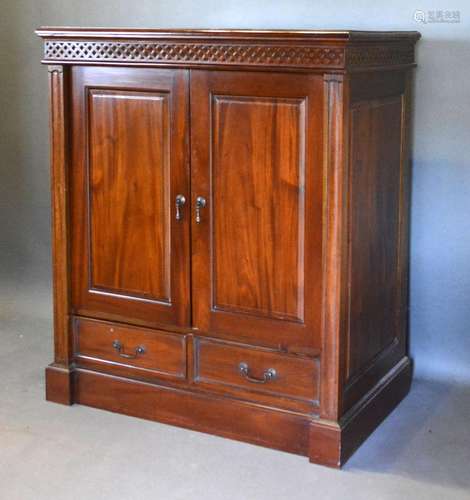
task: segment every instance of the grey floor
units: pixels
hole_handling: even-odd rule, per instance
[[[0,500],[81,499],[152,499],[263,500],[394,499],[433,500],[470,499],[470,388],[434,381],[416,380],[409,396],[353,457],[342,472],[312,465],[304,458],[185,430],[78,406],[66,407],[45,402],[43,369],[51,359],[51,310],[48,287],[37,287],[3,282],[0,292]]]

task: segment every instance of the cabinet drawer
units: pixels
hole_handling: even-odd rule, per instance
[[[178,334],[173,334],[165,332],[92,320],[80,319],[76,321],[75,336],[75,354],[76,358],[108,363],[114,365],[123,365],[150,372],[182,378],[186,377],[186,355],[185,336]]]
[[[312,359],[260,349],[242,347],[199,339],[197,343],[197,359],[195,375],[196,381],[200,383],[219,384],[246,390],[310,401],[318,401],[318,360]]]

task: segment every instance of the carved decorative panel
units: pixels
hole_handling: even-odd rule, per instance
[[[51,40],[45,42],[45,59],[49,61],[59,60],[88,61],[145,62],[163,62],[176,63],[180,62],[208,64],[212,63],[234,65],[240,64],[247,65],[276,66],[280,65],[305,68],[322,66],[339,67],[344,64],[344,49],[338,48],[311,46],[228,44],[144,42],[78,41],[59,41]]]
[[[414,46],[409,44],[393,44],[386,46],[382,45],[376,46],[358,47],[360,46],[348,47],[346,55],[347,65],[350,67],[359,67],[399,65],[414,64]]]
[[[264,66],[283,66],[299,68],[315,68],[328,67],[332,68],[381,66],[414,64],[414,45],[398,43],[388,45],[338,47],[234,43],[228,44],[216,43],[212,44],[200,43],[166,42],[103,41],[47,40],[45,44],[44,59],[49,62],[60,61],[89,62],[165,63],[174,63]]]

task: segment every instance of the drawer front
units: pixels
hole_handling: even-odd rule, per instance
[[[182,378],[186,378],[186,352],[185,337],[182,335],[100,321],[80,319],[76,321],[75,336],[75,355],[78,359],[85,358],[119,365],[123,365],[161,374]]]
[[[197,383],[219,384],[245,390],[287,397],[309,401],[317,401],[319,390],[318,386],[319,380],[318,360],[312,359],[260,349],[242,347],[199,339],[197,345],[195,377]]]

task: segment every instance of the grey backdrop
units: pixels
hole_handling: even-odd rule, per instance
[[[429,1],[417,3],[401,0],[392,2],[356,0],[352,3],[348,1],[278,0],[199,0],[133,0],[2,0],[0,15],[0,279],[9,286],[24,289],[42,284],[45,294],[50,283],[50,240],[47,91],[47,72],[40,66],[41,42],[32,32],[40,25],[143,27],[272,28],[336,28],[421,30],[423,37],[417,48],[418,62],[414,127],[412,224],[411,347],[418,375],[470,381],[470,154],[468,150],[470,143],[470,8],[466,0]],[[414,19],[415,9],[427,11],[460,10],[461,22],[457,24],[417,24]]]

